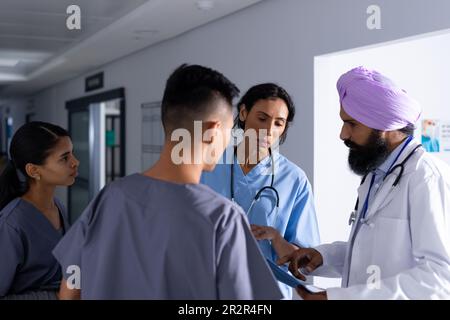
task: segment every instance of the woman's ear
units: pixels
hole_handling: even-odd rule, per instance
[[[35,179],[40,179],[40,174],[38,166],[35,165],[30,163],[27,163],[25,167],[25,170],[28,176]]]
[[[241,122],[245,122],[248,112],[246,108],[245,104],[241,104],[240,106],[239,113],[239,119]]]

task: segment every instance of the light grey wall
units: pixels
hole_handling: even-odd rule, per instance
[[[25,116],[30,108],[30,103],[28,99],[24,99],[16,98],[18,99],[11,98],[13,99],[0,99],[0,108],[1,112],[0,127],[2,131],[2,137],[3,139],[5,134],[4,121],[5,116],[9,116],[13,118],[13,131],[17,130],[21,126],[25,123]],[[7,115],[6,110],[10,110]]]
[[[165,79],[175,67],[184,62],[202,64],[218,69],[235,82],[244,92],[249,86],[266,81],[274,81],[285,87],[293,96],[298,110],[294,125],[282,150],[285,155],[303,168],[311,180],[313,179],[313,104],[314,56],[326,53],[368,45],[446,28],[450,28],[450,1],[446,0],[267,0],[244,10],[170,40],[148,48],[98,69],[105,71],[105,90],[125,86],[127,103],[126,120],[127,129],[126,172],[131,173],[141,170],[140,147],[141,134],[140,103],[161,100]],[[67,126],[67,115],[64,101],[83,96],[84,75],[46,90],[35,96],[34,101],[39,118]],[[382,29],[371,31],[366,28],[367,6],[377,4],[381,7]],[[99,48],[98,54],[107,49]],[[415,76],[412,68],[411,75]]]

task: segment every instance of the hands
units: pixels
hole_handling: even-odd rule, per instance
[[[256,225],[252,224],[251,226],[251,230],[256,240],[275,240],[282,236],[280,234],[274,227]]]
[[[255,225],[251,224],[251,230],[256,240],[267,240],[271,241],[271,244],[277,255],[277,256],[282,257],[287,255],[295,251],[298,247],[292,244],[285,240],[283,236],[280,234],[278,230],[272,227],[268,226]]]
[[[58,299],[61,300],[80,300],[81,298],[81,290],[79,289],[69,289],[67,285],[67,281],[63,278],[61,282],[59,293],[57,295]]]
[[[302,272],[306,274],[310,273],[323,264],[323,259],[320,253],[316,250],[312,248],[301,248],[279,259],[277,262],[280,266],[281,265],[289,261],[289,271],[296,277],[302,280],[306,281],[306,277],[301,273],[300,273],[299,269],[302,268]]]
[[[328,300],[327,296],[327,292],[325,291],[314,293],[311,292],[306,289],[302,286],[298,286],[296,289],[296,290],[300,297],[304,300]]]
[[[302,272],[306,274],[311,272],[323,264],[323,259],[321,255],[317,250],[310,248],[302,248],[292,251],[295,247],[287,242],[275,228],[267,226],[251,225],[251,230],[256,240],[271,240],[273,245],[276,247],[277,243],[284,242],[288,245],[284,250],[279,249],[276,253],[285,252],[292,252],[283,256],[276,262],[280,265],[290,261],[289,268],[290,272],[300,279],[306,281],[306,277],[298,270],[302,267]],[[311,292],[302,286],[298,286],[296,289],[297,293],[305,300],[327,300],[327,295],[326,291],[316,292]]]

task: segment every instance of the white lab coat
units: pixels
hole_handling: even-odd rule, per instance
[[[367,223],[356,228],[357,223],[353,224],[349,241],[321,245],[315,248],[323,255],[323,266],[318,268],[313,274],[321,276],[342,277],[342,288],[328,288],[327,293],[329,299],[450,299],[450,167],[419,148],[406,163],[403,175],[398,185],[394,188],[392,185],[400,170],[388,176],[376,194],[366,213]],[[369,188],[371,178],[370,174],[358,190],[359,199],[365,199]],[[419,143],[411,141],[395,164],[401,163]],[[376,282],[376,274],[379,269],[380,281]],[[357,220],[361,211],[362,205],[360,205]]]

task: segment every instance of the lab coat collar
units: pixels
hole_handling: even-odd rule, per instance
[[[366,218],[369,219],[382,207],[386,205],[395,197],[402,185],[402,180],[400,182],[396,187],[392,187],[394,182],[400,172],[399,168],[386,177],[378,191],[375,196],[372,202],[369,206]],[[409,174],[415,170],[418,156],[423,153],[420,149],[416,151],[417,155],[412,156],[405,164],[405,166],[402,178],[403,179]],[[419,144],[416,140],[412,140],[405,148],[399,158],[393,166],[402,163],[405,159]],[[360,195],[360,199],[364,199],[368,191],[370,183],[371,177],[371,173],[366,179],[365,183],[361,186],[358,192],[363,191],[358,195]]]
[[[407,139],[406,139],[390,153],[387,158],[377,169],[377,175],[380,171],[380,173],[385,175],[387,173],[389,169],[395,165],[393,163],[395,159],[401,151],[404,145],[407,143]],[[407,151],[403,149],[403,152],[401,156]],[[413,141],[409,142],[412,143]]]

